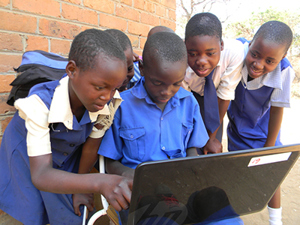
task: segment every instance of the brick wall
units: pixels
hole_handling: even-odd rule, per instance
[[[6,104],[6,99],[11,88],[9,85],[15,77],[14,69],[21,63],[21,56],[25,51],[38,49],[56,53],[67,56],[72,41],[75,36],[82,31],[89,28],[96,28],[101,29],[114,28],[119,29],[126,33],[131,41],[135,52],[141,55],[146,39],[148,31],[154,26],[160,25],[167,26],[175,30],[176,26],[176,0],[25,0],[0,0],[0,108],[0,144],[3,133],[15,110]]]
[[[9,84],[14,80],[15,76],[13,68],[17,68],[21,61],[22,54],[26,51],[39,49],[60,54],[60,55],[67,56],[72,40],[75,36],[82,31],[89,28],[94,28],[103,29],[112,28],[119,29],[126,33],[130,39],[135,52],[141,55],[146,39],[148,31],[154,26],[161,25],[169,27],[175,31],[176,25],[176,0],[0,0],[0,144],[5,129],[12,117],[15,111],[14,107],[8,106],[6,101],[11,88]]]

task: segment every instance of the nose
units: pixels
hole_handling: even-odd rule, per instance
[[[110,91],[108,90],[102,93],[101,94],[99,97],[101,100],[106,102],[106,103],[111,99],[112,99],[113,96],[115,92],[115,90]]]
[[[206,57],[200,56],[199,56],[196,61],[196,64],[199,66],[205,66],[203,65],[207,64],[207,60]]]
[[[258,69],[263,69],[264,65],[263,66],[262,60],[257,60],[254,62],[254,66]]]
[[[161,95],[163,96],[167,96],[171,95],[172,91],[171,86],[166,86],[168,87],[164,87],[161,91]]]

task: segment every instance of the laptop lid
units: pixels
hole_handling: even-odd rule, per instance
[[[290,145],[288,146],[272,147],[260,149],[238,151],[192,157],[149,162],[142,163],[136,168],[135,173],[132,194],[131,203],[129,211],[128,224],[203,224],[211,222],[235,217],[260,211],[265,207],[273,195],[277,188],[283,181],[299,157],[300,145]]]

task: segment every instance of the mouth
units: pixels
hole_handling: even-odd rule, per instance
[[[96,110],[97,111],[102,110],[104,107],[104,105],[99,105],[95,104],[94,107]]]
[[[263,71],[261,70],[254,69],[256,68],[252,66],[250,68],[250,75],[253,77],[258,77],[262,75],[263,75]]]
[[[202,69],[197,69],[196,72],[198,75],[202,77],[203,76],[207,75],[209,71],[209,69],[205,68],[200,68]]]

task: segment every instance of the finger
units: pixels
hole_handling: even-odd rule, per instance
[[[81,213],[79,209],[79,205],[74,207],[74,211],[76,215],[81,216]]]
[[[207,155],[208,151],[207,150],[203,150],[204,155]]]

